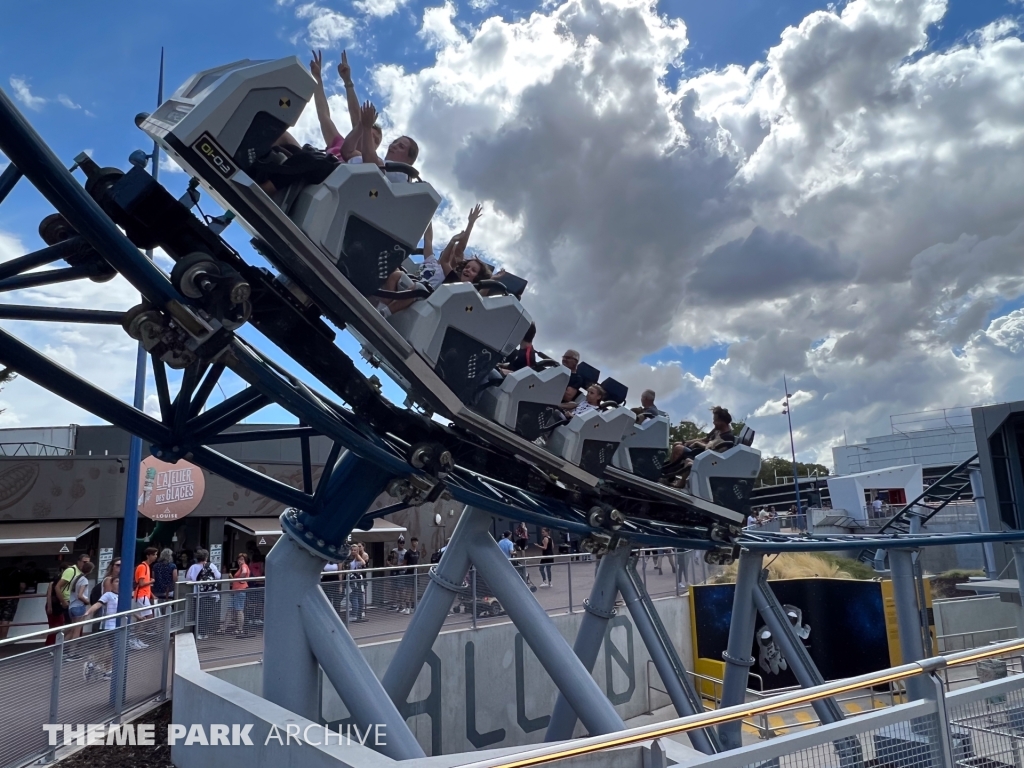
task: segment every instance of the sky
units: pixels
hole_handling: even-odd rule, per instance
[[[649,386],[674,420],[710,421],[708,408],[721,403],[754,428],[764,455],[789,455],[782,378],[789,382],[798,459],[832,464],[831,446],[889,432],[895,414],[1024,398],[1020,359],[1024,346],[1024,48],[1021,0],[717,0],[418,1],[414,0],[261,0],[148,4],[111,0],[101,8],[60,0],[45,7],[23,2],[5,9],[6,34],[0,41],[0,85],[66,163],[84,149],[102,165],[126,167],[130,151],[152,147],[132,119],[155,105],[159,48],[165,47],[167,93],[194,72],[238,59],[298,56],[307,63],[310,47],[324,48],[326,83],[336,121],[347,121],[336,63],[347,48],[359,94],[381,110],[386,140],[407,133],[421,144],[420,170],[445,198],[434,222],[438,241],[461,229],[473,203],[485,205],[470,247],[531,282],[523,302],[538,325],[537,347],[556,355],[573,346],[593,365],[628,384],[634,401]],[[135,345],[120,329],[4,322],[0,325],[126,401],[131,398]],[[96,419],[22,379],[0,391],[0,426],[88,424]],[[52,209],[24,180],[0,207],[0,262],[42,246],[35,227]],[[17,292],[10,301],[124,310],[138,301],[130,286],[120,279]],[[321,141],[311,105],[294,130],[303,141]],[[188,178],[166,160],[159,178],[173,192],[183,191]],[[240,227],[232,226],[225,237],[256,263]],[[242,335],[286,361],[250,328]],[[258,420],[288,420],[280,409],[267,409]],[[342,333],[338,343],[355,358],[358,346]],[[228,377],[220,397],[242,386]]]

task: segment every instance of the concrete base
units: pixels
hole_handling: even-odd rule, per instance
[[[557,694],[555,686],[511,622],[441,633],[433,644],[431,656],[415,682],[404,715],[427,754],[454,754],[483,748],[514,747],[542,743]],[[593,675],[602,691],[611,698],[624,721],[671,703],[629,615],[624,610],[615,620],[598,656]],[[663,622],[676,643],[676,650],[688,667],[692,658],[688,596],[653,601]],[[257,695],[261,694],[262,664],[256,663],[211,670],[213,675]],[[397,640],[361,646],[361,651],[372,669],[380,678],[400,646]],[[328,722],[337,722],[349,717],[343,703],[328,680],[323,681],[322,717]],[[570,644],[575,639],[582,613],[552,616],[554,625]],[[578,723],[573,737],[583,736],[586,731]]]
[[[211,723],[246,728],[252,745],[235,746],[179,743],[171,747],[172,760],[177,768],[208,768],[211,764],[223,768],[250,768],[254,765],[272,765],[276,768],[388,768],[402,764],[357,743],[324,746],[308,742],[323,740],[323,730],[317,725],[223,679],[200,669],[193,638],[185,633],[176,637],[174,690],[172,722],[181,725],[201,724],[209,735]],[[577,768],[650,768],[655,765],[671,765],[698,757],[700,753],[674,742],[663,739],[653,753],[649,743],[616,749],[563,761],[558,764]],[[414,764],[428,768],[452,768],[473,761],[515,755],[522,751],[519,746],[416,759]],[[290,743],[284,743],[290,728],[292,735]],[[275,732],[281,735],[280,743],[274,736]]]

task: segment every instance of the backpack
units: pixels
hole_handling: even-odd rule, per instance
[[[204,563],[200,572],[196,578],[198,582],[214,581],[215,577],[212,569],[209,563]],[[201,593],[209,593],[218,591],[218,585],[214,583],[209,584],[200,584],[197,590]]]
[[[430,563],[435,564],[439,563],[442,554],[440,550],[433,552],[430,558]]]
[[[90,592],[89,597],[89,604],[93,605],[99,602],[102,594],[103,581],[101,578],[95,585]]]

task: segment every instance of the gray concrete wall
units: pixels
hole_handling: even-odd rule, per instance
[[[303,741],[303,733],[313,742],[323,741],[323,732],[312,723],[269,702],[238,684],[252,688],[259,678],[260,664],[253,664],[223,669],[212,673],[201,671],[192,635],[183,634],[176,637],[174,692],[172,703],[172,723],[183,725],[201,724],[209,734],[211,724],[252,726],[248,733],[253,746],[214,746],[178,743],[171,748],[172,761],[179,768],[208,768],[211,764],[223,768],[251,768],[255,765],[271,765],[277,768],[390,768],[398,763],[356,743],[322,745]],[[580,768],[645,768],[650,764],[648,743],[624,747],[562,761],[558,764]],[[416,764],[425,768],[451,768],[468,762],[468,755],[450,754],[418,760]],[[478,751],[471,746],[472,758],[482,760],[501,756],[512,757],[522,751],[513,746]],[[674,742],[662,742],[669,759],[677,761],[697,755],[692,749]],[[271,737],[272,732],[287,735],[289,726],[298,735],[287,742]],[[492,688],[487,698],[510,698],[512,692],[495,692]]]
[[[433,645],[433,652],[410,694],[410,725],[428,754],[448,754],[492,747],[512,747],[541,742],[558,691],[512,623],[442,633]],[[625,720],[649,711],[648,696],[654,710],[670,703],[666,694],[648,690],[648,654],[627,613],[619,610],[599,656],[593,675]],[[685,596],[654,601],[684,663],[689,666],[692,659],[689,599]],[[219,678],[259,695],[263,668],[256,663],[212,671]],[[399,643],[393,641],[361,647],[377,676],[381,678]],[[348,714],[329,681],[323,681],[323,718],[332,723],[345,719]],[[574,641],[582,613],[551,617],[556,626],[570,644]],[[651,665],[650,673],[658,687],[663,688]],[[576,735],[584,734],[578,726]]]
[[[946,652],[981,646],[992,641],[1007,639],[1007,632],[997,633],[993,630],[1018,627],[1023,617],[1021,606],[1015,603],[1001,600],[1001,595],[988,595],[965,599],[937,600],[933,602],[936,632],[938,636],[950,636],[945,641]]]

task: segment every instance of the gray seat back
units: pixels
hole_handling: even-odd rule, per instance
[[[529,440],[534,440],[541,435],[550,418],[551,407],[560,404],[571,374],[568,369],[560,365],[537,370],[526,368],[507,374],[499,386],[484,388],[477,405],[477,410],[500,425],[516,432]]]
[[[660,480],[661,468],[667,460],[667,453],[669,446],[669,438],[670,422],[668,416],[662,415],[634,424],[628,429],[612,459],[612,465],[623,470],[653,481]]]
[[[572,418],[568,424],[553,430],[545,446],[549,451],[599,477],[610,462],[623,437],[631,425],[635,424],[635,416],[629,409],[617,407],[605,411],[593,410]]]
[[[694,495],[716,503],[747,515],[750,505],[750,498],[761,464],[761,452],[745,445],[737,444],[720,453],[708,450],[701,453],[694,458],[691,472],[687,482],[688,490]]]
[[[292,219],[313,242],[326,252],[359,291],[367,296],[377,290],[388,276],[404,262],[416,247],[440,202],[439,194],[427,183],[392,182],[381,173],[377,166],[369,164],[340,164],[322,184],[305,186],[288,212]]]
[[[522,340],[533,321],[517,299],[511,296],[484,297],[469,283],[442,284],[430,296],[391,316],[389,322],[425,360],[464,403],[472,402],[489,374]]]

